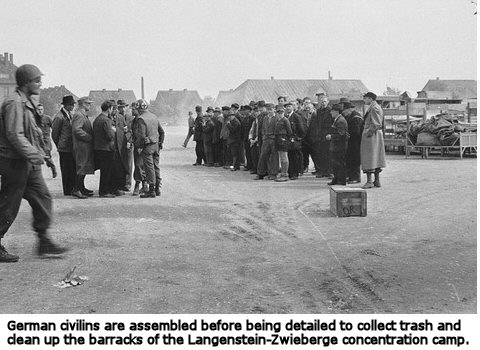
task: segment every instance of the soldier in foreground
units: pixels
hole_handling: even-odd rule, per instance
[[[139,197],[144,198],[155,198],[156,196],[160,196],[160,191],[161,181],[159,163],[159,150],[163,148],[163,143],[165,135],[164,131],[157,116],[148,111],[148,102],[141,98],[137,103],[137,109],[139,114],[133,132],[135,136],[135,146],[138,153],[142,156],[146,179],[149,187],[148,192],[144,193]]]
[[[28,64],[19,67],[14,75],[18,86],[15,92],[7,98],[1,106],[0,119],[0,174],[2,178],[0,190],[0,262],[15,262],[19,260],[18,256],[7,252],[1,241],[17,216],[22,198],[26,199],[32,208],[33,216],[33,228],[37,234],[39,239],[37,254],[42,257],[51,254],[57,255],[65,253],[68,249],[60,247],[53,243],[48,236],[47,231],[50,225],[52,213],[52,199],[42,175],[41,166],[46,158],[43,148],[42,131],[35,121],[39,116],[36,111],[36,107],[32,101],[32,95],[38,95],[40,91],[42,74],[36,66]]]

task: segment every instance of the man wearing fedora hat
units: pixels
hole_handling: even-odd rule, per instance
[[[72,121],[72,114],[76,102],[71,94],[63,97],[62,102],[61,101],[62,107],[59,112],[55,115],[52,127],[52,138],[57,148],[60,158],[60,167],[62,179],[63,193],[67,196],[72,194],[75,182],[76,172],[76,168],[75,159],[73,153]]]
[[[51,222],[52,210],[52,198],[43,178],[41,166],[47,157],[43,148],[43,134],[41,129],[37,124],[38,116],[35,103],[32,97],[40,94],[42,72],[34,65],[27,64],[19,67],[15,73],[17,88],[3,103],[0,110],[0,174],[1,178],[0,189],[0,263],[12,263],[19,260],[19,256],[7,252],[1,241],[15,220],[23,198],[27,200],[32,209],[33,217],[32,226],[38,236],[39,242],[37,249],[37,255],[44,256],[52,254],[56,255],[64,253],[67,249],[58,246],[51,241],[47,232]]]
[[[73,117],[72,124],[73,146],[73,150],[76,166],[76,176],[72,196],[81,199],[87,198],[93,195],[93,191],[86,189],[84,183],[85,176],[88,174],[94,174],[95,170],[93,148],[93,131],[92,124],[88,118],[88,114],[92,101],[89,97],[83,97],[78,100],[78,107]]]
[[[361,164],[362,171],[367,174],[367,181],[363,187],[367,189],[375,187],[381,187],[379,174],[386,165],[384,141],[382,132],[384,115],[380,106],[376,101],[376,95],[370,91],[364,95],[364,103],[368,106],[364,118],[364,126],[360,148]],[[376,176],[372,183],[372,175]]]

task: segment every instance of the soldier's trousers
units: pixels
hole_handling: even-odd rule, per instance
[[[26,160],[20,159],[12,159],[0,157],[0,173],[1,177],[0,194],[0,239],[3,238],[17,216],[22,199],[25,198],[31,206],[33,214],[33,229],[37,232],[41,233],[46,231],[50,226],[52,211],[52,201],[51,196],[42,175],[41,166],[34,166]]]
[[[76,172],[76,164],[74,156],[72,152],[59,152],[60,160],[60,165],[62,181],[63,191],[64,195],[71,195],[75,184]]]
[[[147,182],[151,188],[160,182],[159,154],[158,144],[151,144],[147,146],[146,145],[141,154],[143,161],[145,173],[145,177]]]
[[[133,176],[135,181],[137,182],[141,182],[145,181],[145,173],[143,165],[143,160],[142,156],[138,153],[136,149],[135,148],[133,157],[134,161],[134,169]]]

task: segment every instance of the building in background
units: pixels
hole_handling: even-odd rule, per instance
[[[59,86],[51,87],[41,89],[40,97],[40,101],[44,107],[45,114],[53,116],[60,110],[63,97],[68,95],[72,95],[77,102],[78,97],[63,85]]]
[[[103,102],[107,100],[113,100],[117,101],[121,99],[125,101],[126,103],[130,104],[136,101],[137,99],[133,90],[124,90],[120,88],[117,90],[108,90],[104,89],[100,90],[91,90],[89,93],[89,98],[93,100],[93,101],[91,110],[89,114],[95,117],[102,112],[100,107]]]
[[[186,124],[187,120],[188,111],[194,111],[196,105],[203,105],[203,101],[196,90],[189,90],[185,89],[181,90],[176,90],[171,89],[167,90],[159,90],[155,100],[151,102],[151,111],[163,120],[162,121],[173,125]]]
[[[6,52],[2,55],[0,53],[0,104],[4,100],[6,96],[7,96],[14,91],[16,87],[15,72],[17,68],[13,62],[13,54]]]

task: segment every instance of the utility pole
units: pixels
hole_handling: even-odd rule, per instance
[[[142,75],[141,80],[141,97],[142,99],[146,98],[144,96],[144,78]]]

